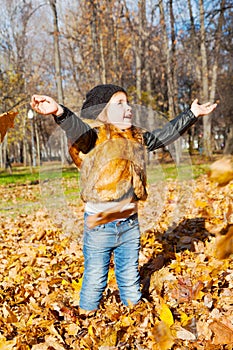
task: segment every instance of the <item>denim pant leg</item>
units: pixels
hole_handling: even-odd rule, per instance
[[[118,242],[118,246],[114,250],[115,273],[120,294],[121,300],[125,305],[135,304],[141,299],[140,282],[140,277],[138,263],[139,258],[140,242],[140,233],[138,221],[137,217],[133,219],[128,219],[119,224],[118,228],[119,230]]]
[[[82,286],[80,294],[80,308],[89,311],[97,309],[100,301],[102,297],[103,291],[106,289],[110,261],[112,250],[112,234],[107,230],[105,225],[100,225],[90,230],[86,225],[85,220],[84,221],[84,240],[83,244],[84,264],[84,272]],[[87,216],[85,213],[85,219]]]

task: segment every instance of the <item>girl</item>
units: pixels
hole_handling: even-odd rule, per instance
[[[123,88],[112,84],[106,84],[97,86],[88,92],[81,110],[81,116],[87,118],[96,118],[96,125],[92,127],[78,117],[66,107],[59,104],[50,97],[41,95],[32,96],[31,105],[34,110],[43,115],[53,114],[56,122],[66,133],[68,140],[70,153],[75,163],[80,169],[81,198],[85,201],[83,252],[85,261],[83,281],[80,296],[80,309],[87,311],[93,311],[97,309],[106,285],[111,255],[114,254],[115,273],[122,302],[126,305],[137,304],[141,297],[138,263],[140,244],[140,236],[137,209],[138,200],[145,200],[147,196],[145,168],[145,150],[150,151],[163,147],[174,141],[196,122],[198,117],[211,113],[217,105],[208,103],[200,105],[197,99],[192,103],[191,108],[182,113],[162,128],[150,132],[134,126],[133,121],[132,109],[128,103],[127,93]]]

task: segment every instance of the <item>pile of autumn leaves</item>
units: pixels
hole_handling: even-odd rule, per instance
[[[45,207],[30,213],[14,215],[13,209],[8,212],[1,211],[0,238],[0,350],[17,349],[23,350],[106,349],[148,349],[157,350],[180,349],[233,349],[233,259],[226,247],[232,246],[231,224],[233,220],[232,200],[233,186],[232,181],[222,188],[208,180],[206,175],[198,179],[180,183],[168,181],[165,188],[161,184],[151,185],[149,198],[146,204],[140,206],[140,217],[142,236],[142,247],[140,255],[140,269],[144,299],[137,306],[125,307],[120,303],[112,264],[109,275],[109,283],[99,310],[91,317],[80,316],[78,311],[79,295],[83,271],[83,261],[81,241],[82,223],[82,206],[74,204],[66,208],[66,212],[74,211],[80,218],[69,232],[63,230],[62,224],[55,224]],[[13,195],[15,191],[20,191],[21,195],[31,192],[39,191],[39,185],[16,187],[5,193],[5,197]],[[5,189],[1,188],[3,199]]]

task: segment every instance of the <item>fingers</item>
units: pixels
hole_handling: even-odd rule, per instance
[[[38,95],[34,94],[31,98],[30,106],[31,104],[31,106],[37,113],[45,115],[50,114],[52,111],[53,113],[53,107],[52,109],[51,105],[53,101],[52,98],[49,97],[45,95]]]
[[[209,102],[205,103],[202,105],[205,107],[210,107],[211,105],[211,103]]]
[[[32,108],[34,108],[40,105],[39,104],[39,103],[45,101],[45,96],[39,95],[34,95],[31,97],[31,101],[30,104]]]
[[[207,108],[210,108],[212,112],[217,106],[217,103],[211,105]]]

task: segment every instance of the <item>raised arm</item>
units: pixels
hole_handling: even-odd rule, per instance
[[[167,123],[163,128],[155,130],[151,132],[145,132],[144,136],[144,140],[147,147],[149,151],[152,151],[165,146],[175,141],[197,121],[198,117],[204,116],[209,114],[216,108],[217,104],[210,104],[209,102],[201,105],[199,104],[196,98],[191,105],[191,108],[183,112],[174,119]]]
[[[62,115],[63,111],[64,113],[62,106],[57,103],[54,99],[48,96],[44,95],[33,95],[31,99],[31,103],[30,104],[33,109],[38,113],[42,115],[48,115],[53,114],[57,116]]]
[[[66,133],[68,140],[71,145],[75,143],[82,153],[86,153],[92,148],[95,143],[96,139],[96,134],[95,130],[91,128],[88,124],[83,122],[76,114],[71,111],[66,107],[57,103],[54,99],[48,96],[44,95],[33,95],[31,99],[31,107],[38,113],[45,116],[49,115],[53,115],[56,122]]]

